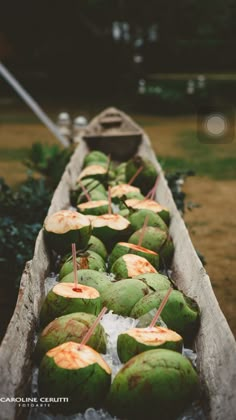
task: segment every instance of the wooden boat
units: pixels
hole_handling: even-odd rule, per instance
[[[197,366],[203,388],[206,394],[208,403],[208,415],[211,420],[236,420],[236,345],[233,335],[221,310],[212,289],[210,280],[195,251],[184,223],[176,207],[161,168],[157,161],[149,140],[144,131],[138,126],[125,113],[113,108],[109,108],[93,119],[81,137],[80,142],[74,153],[56,190],[49,209],[49,214],[68,207],[70,202],[69,190],[73,187],[82,165],[83,160],[90,147],[104,150],[113,157],[124,160],[132,153],[138,153],[150,159],[156,166],[160,174],[160,181],[157,188],[156,199],[171,210],[171,217],[170,231],[175,245],[175,252],[173,264],[173,277],[180,289],[189,296],[196,300],[201,310],[201,326],[195,342],[196,351],[198,355]],[[36,242],[33,260],[27,263],[22,278],[16,308],[0,348],[0,395],[1,407],[0,418],[6,420],[26,418],[24,411],[17,403],[3,402],[2,398],[9,398],[29,396],[32,370],[32,363],[31,356],[34,346],[34,336],[41,304],[45,296],[44,281],[50,270],[50,262],[41,231]],[[125,138],[125,150],[121,145]]]

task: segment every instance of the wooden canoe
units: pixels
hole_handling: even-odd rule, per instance
[[[233,335],[221,310],[212,289],[210,280],[195,251],[184,223],[176,207],[161,168],[157,161],[146,133],[129,117],[124,113],[114,108],[109,108],[92,120],[85,132],[81,133],[81,138],[79,144],[74,153],[54,194],[48,213],[51,214],[58,210],[68,208],[70,201],[69,191],[74,185],[81,168],[84,157],[88,151],[88,147],[104,150],[113,157],[124,160],[131,155],[137,153],[150,159],[156,166],[160,174],[156,197],[159,202],[169,208],[171,212],[171,219],[170,232],[174,242],[175,250],[173,265],[173,277],[179,288],[186,294],[196,300],[201,310],[201,322],[200,329],[195,342],[195,347],[198,355],[197,366],[203,388],[207,396],[208,406],[208,415],[211,420],[236,420],[236,345]],[[30,396],[30,386],[32,370],[32,362],[31,357],[34,346],[34,336],[41,304],[45,296],[44,283],[50,269],[50,262],[41,230],[36,241],[33,260],[27,263],[22,278],[16,308],[0,348],[0,398],[19,397]],[[26,414],[19,408],[17,403],[7,402],[1,402],[0,419],[7,420],[25,418]]]

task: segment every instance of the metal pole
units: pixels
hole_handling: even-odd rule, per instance
[[[40,107],[36,102],[27,92],[0,61],[0,73],[3,77],[13,88],[23,100],[32,110],[42,122],[55,136],[59,140],[63,146],[68,147],[69,145],[68,141],[64,138],[60,132],[57,127],[53,122]]]

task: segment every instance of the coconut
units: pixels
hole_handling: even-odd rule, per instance
[[[130,213],[129,209],[125,208],[123,208],[117,213],[120,215],[126,218],[128,218],[130,214]]]
[[[165,275],[158,273],[148,273],[144,274],[140,274],[134,277],[142,281],[148,286],[151,291],[155,291],[166,290],[171,286],[171,283],[169,279]]]
[[[175,332],[169,329],[157,326],[150,328],[133,328],[123,333],[118,336],[117,346],[117,350],[119,358],[122,363],[125,363],[134,356],[145,351],[156,349],[163,348],[175,351],[182,352],[183,340],[181,336]]]
[[[195,301],[185,296],[181,291],[173,290],[169,297],[167,302],[162,312],[162,318],[168,327],[183,336],[184,340],[190,341],[196,332],[199,324],[199,309]],[[151,293],[140,300],[133,308],[131,314],[132,318],[138,318],[148,312],[153,308],[158,309],[162,301],[166,294],[166,290],[162,290]]]
[[[177,352],[164,349],[157,349],[144,352],[130,359],[118,373],[113,381],[108,399],[109,410],[112,414],[121,418],[142,420],[146,418],[153,420],[159,419],[164,420],[177,418],[184,408],[195,398],[199,388],[199,383],[197,374],[191,364],[189,360]]]
[[[90,238],[91,232],[91,227],[90,220],[85,216],[79,213],[73,211],[67,210],[61,210],[51,215],[47,216],[44,222],[44,234],[45,240],[49,247],[57,252],[62,254],[66,254],[71,248],[71,244],[74,243],[76,244],[78,249],[82,249],[87,246]]]
[[[95,163],[96,162],[104,163],[108,165],[108,156],[103,153],[103,152],[96,150],[94,150],[86,155],[83,166],[85,167],[90,165]]]
[[[120,184],[111,188],[111,196],[113,200],[115,203],[119,203],[121,197],[125,196],[128,198],[135,198],[136,196],[140,196],[141,193],[139,188],[133,186],[128,184]]]
[[[125,175],[126,171],[126,162],[124,162],[120,164],[116,167],[116,175],[118,176],[122,174]]]
[[[116,275],[116,279],[120,279],[131,278],[136,276],[139,274],[152,273],[156,273],[156,270],[150,263],[147,259],[133,254],[126,254],[119,258],[115,261],[111,268],[111,272]]]
[[[109,258],[109,266],[113,265],[117,259],[127,254],[134,254],[145,258],[152,265],[157,269],[158,269],[159,265],[159,255],[155,252],[147,249],[143,247],[125,242],[120,242],[115,245]]]
[[[38,383],[40,396],[47,396],[47,398],[68,397],[68,404],[62,403],[56,407],[56,410],[71,413],[82,412],[89,407],[96,407],[101,405],[109,390],[111,382],[111,370],[100,354],[88,346],[79,344],[74,342],[67,342],[56,347],[48,351],[45,355],[40,365]]]
[[[114,311],[114,313],[125,316],[129,316],[131,311],[135,304],[147,294],[149,293],[149,289],[144,283],[138,280],[134,279],[126,279],[112,284],[108,289],[101,293],[101,298],[103,306],[105,306],[110,310]]]
[[[107,251],[105,246],[101,240],[96,237],[92,235],[91,236],[88,244],[89,250],[93,251],[100,255],[105,261],[107,257]]]
[[[132,234],[128,240],[128,242],[138,245],[142,235],[142,246],[155,252],[159,253],[162,263],[162,259],[167,267],[170,264],[173,256],[174,250],[173,244],[171,239],[168,235],[168,233],[164,231],[157,227],[147,226],[143,235],[143,229],[140,229]]]
[[[51,289],[46,297],[40,312],[40,319],[42,326],[46,325],[57,317],[75,312],[82,312],[89,313],[97,315],[101,309],[101,301],[99,292],[95,289],[91,287],[79,285],[76,289],[74,283],[61,282],[57,284]]]
[[[87,201],[87,198],[81,186],[81,184],[83,185],[90,195],[94,193],[96,190],[96,192],[100,192],[105,198],[106,194],[106,191],[104,186],[98,181],[92,178],[85,178],[80,181],[80,183],[76,184],[75,188],[71,191],[70,195],[71,199],[72,206],[76,206],[78,200],[79,201],[80,199],[80,202]]]
[[[97,180],[100,181],[104,180],[107,174],[107,168],[103,167],[105,166],[100,165],[96,164],[98,165],[91,165],[84,168],[81,172],[78,178],[77,177],[77,182],[78,182],[85,178],[92,178]]]
[[[129,216],[128,220],[130,221],[132,230],[136,231],[142,228],[144,224],[146,217],[148,217],[147,224],[147,226],[157,227],[162,230],[166,231],[168,230],[167,226],[163,220],[159,215],[152,211],[152,210],[143,209],[134,212]]]
[[[94,190],[90,193],[89,194],[91,201],[95,202],[96,201],[107,201],[107,195],[98,190]],[[82,203],[87,203],[88,201],[87,197],[86,197],[85,193],[81,193],[78,197],[77,204],[76,204],[77,206],[81,204]]]
[[[94,270],[86,269],[82,269],[77,271],[77,273],[78,283],[84,285],[94,288],[101,294],[101,293],[109,288],[112,284],[108,277],[105,273],[98,272]],[[62,278],[62,282],[67,283],[73,283],[74,279],[74,273],[71,273]]]
[[[129,199],[125,201],[126,205],[134,210],[139,210],[143,209],[146,210],[150,210],[159,215],[167,225],[169,225],[170,219],[170,214],[169,210],[165,207],[164,207],[155,201],[150,199],[139,200],[134,198],[135,199]]]
[[[108,213],[109,206],[107,200],[97,200],[95,201],[90,201],[80,204],[77,205],[79,212],[86,215],[88,214],[91,215],[103,215],[104,213]]]
[[[109,248],[112,244],[111,240],[112,241],[116,241],[122,238],[127,238],[130,232],[129,230],[130,224],[125,218],[117,214],[103,214],[105,215],[95,217],[92,222],[93,234],[103,241]]]
[[[138,187],[140,188],[142,193],[147,194],[152,187],[153,187],[158,174],[156,169],[152,162],[137,155],[133,158],[127,162],[126,169],[126,178],[128,182],[135,174],[136,174],[138,169],[142,166],[143,168],[141,172],[138,175],[133,182],[133,185]]]
[[[105,272],[106,270],[106,266],[104,261],[102,257],[94,252],[90,250],[89,250],[84,254],[88,256],[78,256],[76,259],[78,265],[78,269],[88,269],[100,271]],[[62,266],[59,274],[59,278],[60,280],[67,275],[72,272],[73,272],[73,261],[72,256],[68,258],[68,259]]]
[[[80,312],[78,313],[74,313],[59,317],[46,326],[41,333],[38,339],[34,354],[36,361],[40,362],[45,353],[51,349],[59,345],[69,341],[80,343],[97,318],[94,315],[86,313]],[[103,327],[99,323],[88,341],[88,345],[100,353],[106,353],[106,335]]]

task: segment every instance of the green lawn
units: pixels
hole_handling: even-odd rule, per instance
[[[229,144],[220,145],[204,144],[200,143],[196,135],[196,131],[183,131],[176,139],[176,144],[183,149],[182,157],[163,156],[159,159],[165,171],[186,170],[191,169],[195,171],[197,175],[206,176],[216,179],[236,179],[236,150],[235,145]]]

